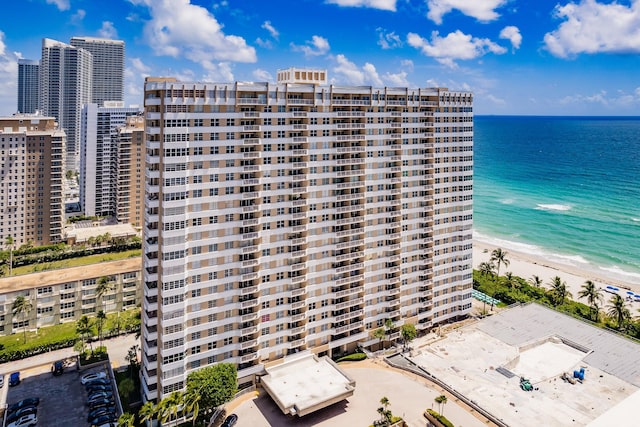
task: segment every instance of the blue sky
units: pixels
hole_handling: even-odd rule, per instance
[[[148,75],[168,75],[191,81],[274,81],[277,69],[299,66],[328,69],[330,82],[342,85],[441,87],[475,92],[475,114],[600,115],[640,115],[640,0],[551,0],[110,0],[14,0],[4,8],[0,25],[0,114],[10,114],[16,110],[17,58],[40,59],[41,38],[46,37],[69,43],[71,36],[98,36],[121,39],[126,42],[126,103],[142,104],[143,78]]]

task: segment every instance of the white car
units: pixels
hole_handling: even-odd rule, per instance
[[[1,389],[4,385],[4,374],[0,374],[0,387]]]
[[[83,385],[86,384],[91,381],[98,379],[103,379],[107,377],[106,373],[102,371],[101,371],[93,373],[87,374],[81,377],[81,382]]]
[[[36,414],[30,414],[22,417],[12,423],[11,423],[6,427],[24,427],[35,426],[37,423],[37,418]]]

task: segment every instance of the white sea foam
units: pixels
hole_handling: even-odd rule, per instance
[[[554,262],[568,265],[575,266],[579,264],[591,264],[585,259],[579,255],[572,255],[552,254],[546,258]]]
[[[473,238],[484,243],[494,246],[513,250],[522,253],[542,257],[546,255],[542,249],[538,246],[530,244],[512,241],[510,240],[502,239],[485,235],[474,230],[473,234]]]
[[[626,281],[630,281],[632,278],[634,282],[640,279],[640,273],[634,273],[622,270],[622,269],[616,266],[611,267],[599,267],[599,269],[605,271],[614,275]]]
[[[504,204],[508,205],[513,204],[514,200],[512,199],[502,199],[504,200],[500,200],[501,205],[502,204]]]
[[[637,218],[633,217],[630,219],[634,222],[640,222],[640,218]]]
[[[537,204],[536,210],[543,210],[562,211],[567,211],[571,209],[571,206],[567,205],[557,204]]]

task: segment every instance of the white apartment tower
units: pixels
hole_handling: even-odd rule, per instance
[[[69,43],[73,46],[87,50],[92,54],[93,60],[92,74],[93,78],[92,95],[91,102],[95,103],[100,107],[104,106],[105,101],[124,101],[124,69],[125,43],[121,40],[115,40],[91,37],[72,37]]]
[[[20,113],[25,113],[30,114],[35,113],[38,109],[39,77],[39,61],[26,59],[18,59],[18,84],[17,111]]]
[[[124,107],[124,103],[119,101],[107,101],[103,107],[93,103],[85,104],[82,108],[80,163],[80,201],[83,212],[88,216],[115,216],[117,209],[118,171],[118,149],[117,128],[126,124],[127,117],[138,115],[142,112],[137,107]]]
[[[67,170],[78,170],[79,164],[80,124],[81,109],[84,104],[91,102],[92,90],[92,74],[93,60],[90,52],[61,42],[45,38],[42,42],[42,57],[40,67],[40,110],[45,115],[55,117],[67,135],[67,140],[65,165]]]
[[[473,94],[438,88],[351,87],[328,85],[325,70],[288,69],[278,72],[279,83],[189,83],[163,78],[148,78],[145,84],[146,156],[146,188],[143,263],[142,381],[145,400],[158,399],[184,387],[189,372],[220,361],[237,363],[241,383],[252,379],[268,363],[302,350],[331,355],[378,342],[370,334],[390,319],[396,325],[390,338],[398,338],[398,327],[408,321],[424,332],[439,323],[466,315],[471,307],[472,272]]]

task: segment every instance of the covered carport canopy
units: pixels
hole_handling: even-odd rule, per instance
[[[313,354],[304,354],[287,357],[282,364],[266,369],[267,375],[261,377],[261,382],[264,388],[282,411],[287,414],[303,416],[343,400],[353,395],[356,383],[327,356],[320,358]]]

